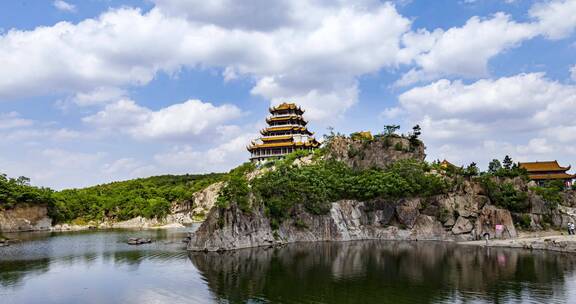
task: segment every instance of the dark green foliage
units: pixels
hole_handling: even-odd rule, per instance
[[[396,131],[400,129],[400,126],[398,125],[385,125],[384,128],[384,135],[388,136],[395,135]]]
[[[494,176],[511,178],[516,177],[522,177],[527,179],[527,171],[519,166],[518,164],[513,162],[511,158],[507,154],[501,164],[498,159],[493,159],[489,164],[488,173]]]
[[[403,151],[403,146],[401,142],[397,142],[394,146],[395,150],[398,151]]]
[[[418,147],[421,143],[420,139],[419,141],[419,137],[421,134],[421,128],[419,125],[415,125],[412,132],[409,136],[410,147],[413,148]]]
[[[558,205],[562,200],[562,196],[560,194],[564,189],[564,182],[561,180],[554,180],[548,182],[543,186],[534,187],[530,189],[533,191],[548,203],[552,209],[556,209]]]
[[[516,190],[511,182],[496,182],[489,175],[485,175],[480,179],[491,201],[496,205],[514,212],[524,212],[528,210],[529,206],[528,196],[526,192]]]
[[[19,204],[42,205],[52,206],[53,202],[52,195],[53,191],[47,188],[41,188],[30,186],[30,181],[27,177],[9,178],[4,174],[0,174],[0,210],[12,208]]]
[[[506,155],[503,160],[502,164],[504,169],[510,170],[512,167],[513,163],[512,158],[508,155]]]
[[[208,174],[206,175],[166,175],[105,184],[87,188],[66,190],[54,193],[54,207],[51,211],[51,217],[58,222],[70,221],[75,219],[92,220],[102,220],[106,219],[125,220],[140,216],[148,218],[164,218],[169,212],[172,201],[191,199],[194,193],[221,179],[223,174]]]
[[[217,206],[221,208],[226,208],[232,204],[237,204],[239,208],[245,212],[250,212],[250,207],[249,194],[250,190],[248,182],[246,178],[246,173],[254,169],[254,164],[248,162],[230,171],[230,172],[225,179],[226,184],[220,191],[216,203]]]
[[[479,170],[476,163],[474,162],[473,162],[463,170],[463,175],[469,177],[477,176],[479,174]]]
[[[521,214],[519,215],[514,217],[514,221],[520,228],[525,229],[529,229],[531,226],[531,218],[529,214]]]
[[[494,174],[500,170],[502,169],[502,167],[501,162],[497,159],[493,159],[489,164],[488,169],[488,173],[493,174]]]

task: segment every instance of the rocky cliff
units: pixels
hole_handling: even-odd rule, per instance
[[[46,206],[32,205],[31,206],[24,205],[5,210],[0,210],[0,232],[9,232],[30,231],[49,230],[51,227],[52,221],[48,216],[48,210]]]
[[[270,221],[260,208],[247,213],[234,206],[224,209],[214,208],[200,228],[193,235],[187,249],[194,251],[217,251],[300,242],[323,241],[378,240],[475,240],[487,233],[492,237],[505,238],[515,238],[517,234],[510,212],[490,204],[489,198],[479,193],[480,188],[470,184],[465,191],[425,199],[419,198],[402,199],[396,201],[376,200],[368,202],[345,200],[332,203],[329,213],[322,215],[313,215],[298,207],[289,219],[282,222],[276,230],[272,229]],[[497,231],[495,225],[500,225],[501,229]]]
[[[361,169],[378,168],[382,169],[399,160],[408,159],[424,160],[426,155],[424,145],[420,140],[412,144],[409,139],[398,136],[377,137],[370,141],[364,140],[356,140],[346,137],[340,136],[336,136],[330,139],[326,151],[326,159],[330,159],[342,162],[354,168]]]

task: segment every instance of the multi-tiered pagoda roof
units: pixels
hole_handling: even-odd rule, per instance
[[[277,106],[269,108],[270,115],[266,120],[268,127],[260,131],[263,136],[255,140],[247,147],[251,154],[251,160],[257,162],[265,160],[272,157],[282,157],[285,155],[297,150],[312,150],[320,145],[313,136],[313,133],[308,130],[306,126],[308,122],[302,117],[304,110],[293,103],[283,103]]]

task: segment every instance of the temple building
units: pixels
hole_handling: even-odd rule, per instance
[[[519,166],[527,170],[529,175],[529,178],[534,181],[539,185],[543,185],[546,181],[553,180],[563,180],[567,188],[571,186],[574,178],[575,180],[576,176],[565,172],[570,170],[571,166],[565,167],[560,166],[557,161],[544,161],[542,162],[520,162]]]
[[[283,103],[269,109],[270,115],[266,120],[268,127],[260,131],[261,137],[253,141],[247,148],[251,155],[252,162],[260,162],[272,157],[282,157],[296,150],[311,150],[319,146],[319,142],[313,137],[313,133],[306,128],[307,121],[303,119],[303,115],[304,111],[300,107],[293,103]]]

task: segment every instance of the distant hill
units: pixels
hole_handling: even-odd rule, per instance
[[[0,175],[0,209],[8,209],[21,205],[48,205],[50,217],[57,222],[102,220],[106,219],[119,220],[126,220],[140,216],[147,218],[163,217],[169,213],[172,202],[189,200],[194,193],[224,178],[227,174],[221,173],[212,173],[208,174],[164,175],[109,183],[85,188],[57,191],[47,188],[40,188],[29,185],[29,179],[24,177],[10,178],[5,175]]]

